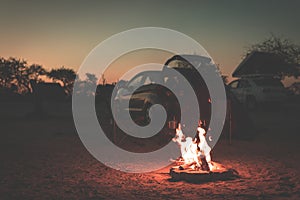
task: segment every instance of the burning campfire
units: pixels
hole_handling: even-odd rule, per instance
[[[212,162],[210,152],[211,154],[211,149],[208,144],[205,137],[206,133],[205,129],[202,127],[202,123],[200,120],[197,130],[197,134],[195,138],[187,137],[183,134],[180,122],[176,130],[176,135],[173,139],[173,141],[177,143],[179,145],[181,152],[181,158],[177,161],[182,162],[182,165],[180,165],[180,169],[183,169],[190,168],[194,170],[212,171],[215,167]]]
[[[180,146],[181,156],[174,162],[175,166],[170,169],[170,173],[173,179],[190,179],[194,180],[195,178],[198,180],[207,179],[226,179],[230,178],[237,177],[238,173],[232,169],[228,170],[222,165],[218,163],[211,160],[211,148],[208,144],[206,140],[206,131],[203,126],[203,124],[200,120],[197,129],[197,133],[195,138],[190,137],[186,137],[182,131],[180,122],[176,130],[176,135],[173,139],[173,142],[176,142]],[[207,175],[211,175],[208,178]],[[199,179],[199,175],[201,178]],[[208,139],[211,140],[211,138]]]

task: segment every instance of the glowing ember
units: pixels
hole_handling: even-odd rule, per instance
[[[206,131],[201,127],[203,123],[199,123],[199,127],[197,129],[197,134],[195,138],[187,137],[183,134],[181,127],[181,124],[179,124],[177,129],[176,130],[176,135],[173,139],[173,141],[177,143],[180,147],[181,153],[181,159],[177,162],[181,163],[180,167],[179,168],[183,170],[184,169],[190,168],[196,170],[211,171],[217,168],[213,164],[211,160],[211,149],[207,142],[205,137],[206,133]]]

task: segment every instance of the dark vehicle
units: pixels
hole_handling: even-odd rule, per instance
[[[192,55],[175,55],[167,61],[161,71],[145,71],[138,74],[117,90],[116,94],[113,94],[114,102],[117,106],[119,116],[122,118],[122,112],[127,109],[135,123],[142,126],[147,125],[150,121],[149,110],[152,105],[157,104],[163,105],[167,112],[167,120],[169,128],[174,129],[177,123],[181,118],[180,106],[175,94],[168,88],[172,87],[175,88],[177,96],[184,96],[186,92],[181,86],[185,84],[189,84],[195,92],[198,102],[199,109],[201,110],[200,119],[209,124],[211,108],[209,92],[203,79],[199,73],[195,68],[195,66],[204,68],[211,67],[211,59],[202,56]],[[187,104],[182,107],[183,111],[188,113],[195,109]],[[174,69],[178,72],[178,73],[174,73]],[[178,76],[179,73],[182,76]]]

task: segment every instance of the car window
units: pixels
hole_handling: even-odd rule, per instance
[[[171,61],[168,65],[168,67],[173,68],[178,68],[191,69],[193,68],[191,64],[188,62],[181,60],[175,60]]]
[[[230,82],[230,87],[234,89],[238,88],[239,82],[237,79],[235,82],[234,80],[231,84]]]

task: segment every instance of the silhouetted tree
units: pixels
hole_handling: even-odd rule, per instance
[[[46,70],[42,68],[42,66],[34,64],[30,66],[28,66],[26,61],[14,58],[11,58],[7,59],[1,58],[0,61],[0,86],[6,88],[8,88],[16,92],[24,94],[25,93],[30,92],[30,81],[31,79],[36,80],[38,80],[40,75],[45,74]]]
[[[78,86],[77,89],[76,94],[78,94],[86,96],[91,96],[95,95],[95,90],[97,86],[97,79],[96,75],[90,73],[86,73],[86,78],[84,80],[80,79],[77,82]]]
[[[104,73],[101,75],[102,85],[105,85],[106,83],[106,79],[104,75]]]
[[[11,82],[13,81],[10,68],[8,66],[7,60],[6,60],[3,58],[1,58],[0,61],[0,86],[4,88],[10,88],[11,84],[12,84]]]
[[[215,64],[215,65],[217,69],[217,71],[216,72],[221,76],[222,80],[226,86],[227,83],[228,85],[228,76],[223,74],[220,67],[220,64],[216,63]]]
[[[48,77],[53,79],[53,80],[57,82],[61,82],[63,87],[68,95],[70,95],[72,92],[73,85],[76,77],[76,74],[74,70],[73,69],[65,68],[64,66],[58,69],[52,69],[47,75]]]
[[[85,87],[85,92],[88,96],[92,96],[95,95],[95,91],[94,89],[96,88],[97,84],[97,80],[98,80],[96,76],[96,75],[90,73],[86,73],[86,79],[83,81],[85,86],[84,89]]]
[[[41,65],[33,64],[29,66],[26,70],[28,77],[31,80],[36,80],[34,81],[39,82],[44,81],[41,78],[42,75],[47,75],[47,72]]]
[[[289,76],[293,76],[297,77],[300,75],[300,71],[299,67],[300,63],[300,46],[296,44],[294,44],[291,40],[271,34],[271,36],[270,36],[263,41],[259,43],[251,45],[250,47],[247,47],[244,56],[245,57],[251,54],[252,52],[257,51],[262,52],[273,53],[283,58],[286,62],[292,66],[290,71],[283,75]]]
[[[91,84],[96,85],[97,84],[97,80],[98,80],[95,74],[87,73],[86,74],[86,82],[90,83]]]

